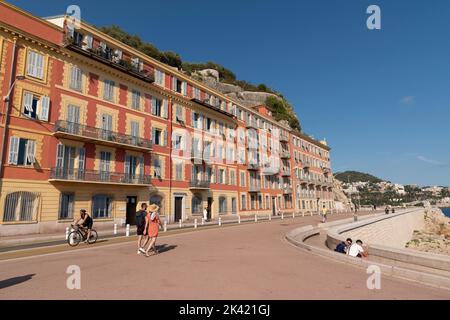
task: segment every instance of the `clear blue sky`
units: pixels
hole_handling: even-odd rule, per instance
[[[215,61],[233,70],[238,78],[255,83],[264,83],[282,92],[295,107],[304,130],[316,138],[326,138],[332,148],[332,162],[334,171],[355,170],[371,173],[394,182],[427,185],[450,185],[450,0],[419,1],[405,0],[338,0],[268,1],[156,0],[146,1],[128,0],[119,5],[117,1],[53,0],[19,0],[12,3],[39,16],[48,16],[64,13],[68,4],[76,4],[81,7],[83,19],[97,26],[118,24],[130,33],[136,33],[162,50],[172,50],[180,54],[185,61]],[[371,4],[380,5],[382,13],[382,30],[369,31],[366,27],[366,9]]]

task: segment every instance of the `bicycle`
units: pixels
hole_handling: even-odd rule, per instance
[[[80,226],[75,226],[71,223],[71,227],[73,230],[69,233],[67,241],[69,245],[73,247],[77,246],[82,240],[86,240],[87,234],[87,230]],[[89,238],[87,242],[89,243],[87,244],[93,244],[97,241],[98,237],[98,235],[95,229],[91,229],[91,233]]]

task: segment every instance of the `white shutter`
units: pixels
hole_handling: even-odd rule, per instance
[[[145,160],[144,156],[141,156],[139,162],[140,160],[140,166],[139,164],[140,170],[140,177],[143,178],[145,174]]]
[[[152,97],[151,102],[151,111],[152,115],[156,115],[156,98],[154,97]]]
[[[125,156],[124,171],[125,175],[128,175],[130,172],[130,160],[131,160],[129,155],[127,155]]]
[[[28,140],[26,146],[26,159],[30,164],[34,164],[35,162],[35,141],[33,140]]]
[[[79,148],[78,166],[78,170],[81,171],[83,171],[85,167],[85,149],[83,148]]]
[[[64,162],[64,154],[65,148],[63,144],[59,143],[57,146],[56,163],[56,167],[59,168],[63,168]]]
[[[177,90],[177,79],[176,77],[172,77],[172,90],[175,91]]]
[[[41,79],[43,78],[44,60],[44,56],[40,54],[35,53],[36,57],[36,77]]]
[[[182,84],[182,94],[185,96],[187,96],[187,82],[184,81]]]
[[[11,138],[10,136],[9,155],[8,163],[11,164],[17,165],[18,159],[19,145],[20,139],[21,138],[12,136]]]
[[[164,99],[163,102],[162,115],[161,115],[162,117],[167,119],[168,117],[168,100]]]
[[[39,119],[44,121],[48,121],[50,105],[50,98],[47,96],[43,96],[40,101],[40,112]]]
[[[35,76],[36,72],[35,63],[36,65],[35,53],[31,51],[28,51],[27,62],[27,74],[33,76]]]
[[[33,101],[33,94],[29,93],[30,92],[25,92],[24,95],[24,103],[23,101],[24,106],[24,110],[25,110],[30,113],[34,112],[33,111],[32,105]]]

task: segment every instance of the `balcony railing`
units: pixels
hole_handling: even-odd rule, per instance
[[[117,184],[132,185],[150,185],[151,181],[150,176],[143,175],[132,175],[124,173],[111,172],[105,171],[84,170],[76,169],[60,168],[56,167],[51,169],[50,180],[70,181],[79,182],[107,183]]]
[[[253,184],[249,185],[249,192],[260,192],[261,190],[261,186],[257,184],[255,184],[251,185]]]
[[[210,181],[208,180],[192,180],[190,183],[190,188],[193,189],[209,189],[210,187]]]
[[[283,193],[286,194],[292,194],[293,190],[292,187],[283,187]]]
[[[83,47],[82,43],[79,43],[73,39],[69,38],[68,37],[66,47],[85,56],[92,58],[102,63],[110,66],[116,69],[131,75],[132,76],[149,83],[153,83],[155,81],[154,74],[149,71],[135,66],[129,61],[122,59],[118,59],[111,50],[103,51],[100,47],[89,49]]]
[[[289,150],[281,150],[280,157],[286,159],[290,159],[291,156]]]
[[[291,170],[288,168],[283,168],[281,171],[282,176],[290,176],[291,174]]]
[[[63,120],[59,120],[55,123],[54,134],[55,136],[66,137],[77,137],[83,140],[101,142],[108,145],[125,145],[132,149],[146,150],[150,150],[152,146],[152,142],[150,140],[130,135],[124,134],[89,126],[70,122]]]
[[[249,163],[248,166],[248,170],[259,170],[260,167],[259,164],[255,163]]]
[[[246,123],[246,127],[249,128],[258,129],[258,126],[256,121],[248,121],[247,119]]]
[[[289,136],[285,135],[280,135],[279,139],[280,141],[281,142],[289,142]]]

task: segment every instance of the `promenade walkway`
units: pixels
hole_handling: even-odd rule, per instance
[[[449,291],[438,290],[400,280],[383,277],[381,290],[369,290],[366,286],[367,274],[364,270],[322,258],[296,248],[284,239],[285,233],[297,227],[319,223],[320,217],[309,217],[227,226],[194,231],[167,233],[159,239],[161,254],[147,258],[136,254],[136,244],[127,237],[92,246],[81,246],[75,250],[64,246],[56,251],[45,248],[31,249],[39,251],[39,255],[0,261],[0,299],[181,299],[450,299]],[[70,290],[66,289],[67,269],[71,265],[78,265],[81,270],[81,290]],[[329,220],[351,217],[334,215]]]

